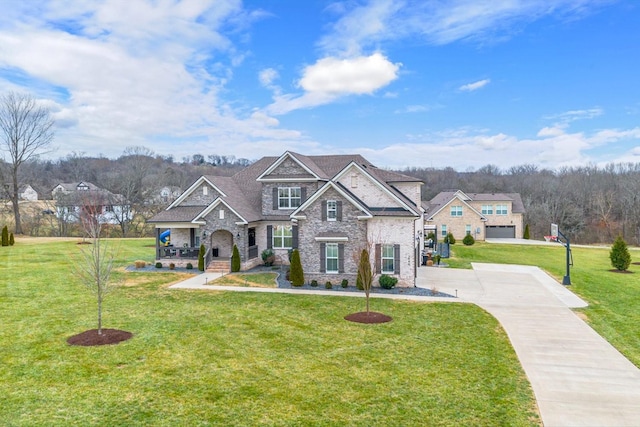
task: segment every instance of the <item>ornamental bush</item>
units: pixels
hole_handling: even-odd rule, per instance
[[[205,258],[204,260],[206,250],[204,244],[201,244],[199,249],[198,262],[198,270],[200,271],[204,271],[205,269]]]
[[[455,238],[451,232],[449,232],[446,237],[445,242],[445,243],[454,244],[456,243],[456,239]]]
[[[332,283],[329,281],[328,280],[325,284],[325,288],[328,289],[332,289]]]
[[[155,267],[159,269],[161,269],[163,266],[161,262],[156,262]]]
[[[343,279],[341,282],[341,287],[343,288],[347,288],[348,286],[348,281],[347,279]]]
[[[298,287],[304,285],[304,274],[303,269],[301,264],[300,255],[298,249],[293,249],[291,256],[290,275],[290,279],[292,286]]]
[[[187,263],[186,265],[186,269],[188,270],[192,270],[193,268],[193,264],[191,263]]]
[[[15,244],[15,240],[14,235],[13,233],[10,233],[9,238],[9,245],[12,246]]]
[[[627,245],[622,236],[618,236],[613,245],[609,254],[612,266],[616,268],[619,271],[626,271],[629,266],[631,262],[631,257]]]
[[[9,238],[8,229],[6,225],[5,225],[2,230],[1,243],[2,246],[9,246]]]
[[[463,239],[463,241],[462,241],[464,245],[469,246],[473,245],[475,242],[475,240],[471,234],[467,234]]]
[[[310,282],[310,286],[315,287],[319,286],[318,285],[318,281],[315,279],[314,279]]]
[[[526,223],[525,228],[523,235],[523,239],[530,239],[530,233],[529,224],[527,224]]]
[[[392,289],[397,284],[398,280],[396,277],[391,276],[384,274],[379,277],[379,283],[382,288],[387,289]]]
[[[234,244],[233,249],[231,261],[231,271],[234,272],[239,272],[241,267],[241,261],[239,251],[237,247],[238,246]]]

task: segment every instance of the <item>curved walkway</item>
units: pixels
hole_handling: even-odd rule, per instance
[[[439,291],[458,295],[460,300],[477,304],[498,319],[507,333],[529,379],[536,397],[544,425],[548,427],[563,426],[640,426],[640,370],[576,315],[569,307],[583,307],[587,304],[537,267],[473,263],[474,270],[419,268],[419,286],[437,287]]]

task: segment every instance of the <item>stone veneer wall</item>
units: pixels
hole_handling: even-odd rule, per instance
[[[328,280],[335,285],[340,283],[343,278],[348,279],[350,284],[355,285],[357,274],[357,264],[359,260],[359,254],[366,244],[367,222],[356,218],[363,213],[355,207],[340,195],[337,191],[330,189],[308,208],[303,212],[307,219],[298,221],[299,231],[299,249],[306,282],[316,279],[321,286]],[[334,232],[345,233],[348,237],[348,242],[334,242],[344,244],[344,273],[330,274],[320,272],[320,242],[315,241],[315,237],[321,232]],[[342,200],[342,221],[322,221],[322,200]]]
[[[204,182],[196,188],[185,200],[180,203],[180,206],[207,206],[220,195],[208,183]],[[207,195],[203,195],[203,190],[204,186],[208,188]]]

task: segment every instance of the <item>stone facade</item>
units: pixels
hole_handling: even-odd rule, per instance
[[[183,200],[180,204],[182,206],[201,206],[205,207],[212,203],[220,194],[210,185],[206,182],[202,182],[198,187]]]
[[[366,245],[367,227],[367,222],[356,218],[363,213],[333,189],[329,189],[304,211],[305,219],[298,221],[299,233],[299,249],[306,281],[317,280],[321,285],[328,280],[335,284],[340,282],[343,278],[347,278],[351,283],[355,284],[359,254]],[[344,244],[344,273],[321,273],[321,242],[315,238],[330,233],[338,233],[347,237],[348,241],[326,240],[322,242]],[[322,210],[323,206],[322,202],[328,200],[342,201],[342,221],[323,220]]]

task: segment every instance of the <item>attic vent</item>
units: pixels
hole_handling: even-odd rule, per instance
[[[356,174],[352,174],[351,177],[351,188],[357,188],[358,186],[358,175]]]
[[[202,187],[202,194],[205,196],[209,195],[208,194],[208,188],[206,185]]]

